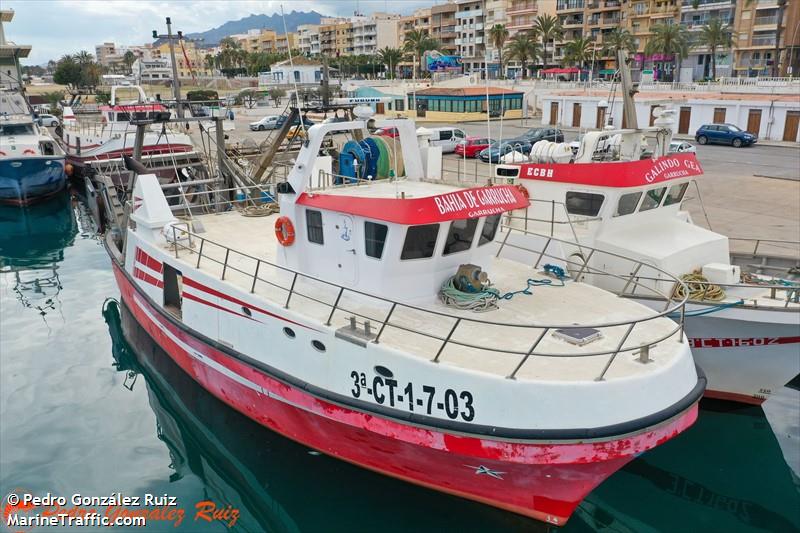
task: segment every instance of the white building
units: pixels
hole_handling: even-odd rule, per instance
[[[320,53],[320,38],[319,25],[313,24],[307,24],[297,26],[298,44],[298,48],[303,55],[316,55]]]
[[[636,114],[639,127],[652,125],[654,119],[652,112],[654,108],[668,106],[676,110],[676,134],[693,135],[702,124],[723,123],[733,124],[765,140],[800,142],[800,102],[795,95],[727,94],[654,93],[639,93],[636,97]],[[616,127],[627,127],[623,122],[621,98],[617,98],[613,107],[609,107],[608,95],[596,91],[592,94],[555,93],[539,96],[542,103],[542,125],[596,129],[610,123]]]
[[[457,36],[455,42],[458,48],[458,53],[461,57],[465,73],[473,70],[486,69],[486,59],[485,36],[484,32],[485,20],[484,4],[483,0],[460,0],[457,2],[456,23],[455,29]]]
[[[132,64],[132,76],[139,83],[145,83],[162,81],[171,79],[173,75],[169,59],[154,59],[150,60],[139,58]]]
[[[292,63],[288,60],[273,64],[269,72],[259,73],[259,88],[264,88],[273,85],[291,84],[295,83],[300,84],[318,84],[322,78],[322,65],[317,61],[312,60],[302,56],[293,57]]]
[[[398,22],[400,15],[377,12],[369,16],[356,16],[349,19],[352,26],[352,55],[359,55],[363,54],[370,55],[374,54],[380,49],[386,47],[398,47]]]

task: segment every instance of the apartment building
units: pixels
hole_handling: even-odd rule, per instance
[[[399,39],[398,23],[401,15],[377,12],[369,16],[355,16],[350,18],[352,42],[352,46],[348,53],[354,55],[373,55],[380,49],[386,47],[397,47]]]
[[[337,18],[322,18],[319,26],[320,44],[320,53],[333,57],[337,57],[349,54],[353,50],[352,39],[352,25],[347,19]]]
[[[786,3],[779,32],[778,19],[778,0],[754,0],[749,4],[737,5],[734,27],[736,31],[735,46],[733,50],[734,60],[734,74],[742,76],[772,76],[774,68],[777,64],[777,75],[782,76],[797,76],[800,71],[800,1],[790,0]],[[780,42],[776,39],[780,33]],[[776,45],[779,50],[776,54]]]
[[[298,48],[301,54],[308,56],[311,55],[316,55],[320,53],[320,25],[316,24],[309,24],[305,25],[301,25],[297,27],[298,44]]]
[[[695,42],[702,28],[713,20],[718,19],[723,23],[733,27],[735,22],[736,0],[694,0],[683,0],[681,5],[680,24],[690,32]],[[686,80],[690,74],[692,80],[702,80],[712,77],[712,63],[710,51],[707,46],[695,46],[690,52],[688,57],[682,63],[680,80]],[[716,73],[718,77],[729,77],[733,75],[732,64],[732,54],[728,51],[717,51],[716,66]]]
[[[446,55],[457,55],[458,49],[456,42],[457,34],[455,29],[457,20],[456,15],[458,8],[454,2],[447,3],[431,7],[430,29],[430,33],[432,37],[438,40],[441,44],[439,51]]]
[[[297,49],[297,34],[290,32],[287,34],[279,34],[273,30],[265,29],[251,29],[247,33],[231,36],[239,43],[243,50],[252,53],[274,53],[287,52],[290,48]]]
[[[192,75],[202,75],[206,76],[211,75],[211,70],[206,67],[205,56],[208,52],[204,49],[198,48],[196,42],[189,40],[183,40],[181,43],[175,42],[175,57],[179,77],[184,78],[192,77]],[[171,68],[171,60],[168,41],[153,48],[153,61]],[[153,73],[158,70],[158,66],[153,66]]]
[[[397,22],[398,26],[399,44],[399,48],[403,47],[408,34],[413,31],[418,31],[428,35],[432,33],[431,23],[432,19],[432,8],[423,8],[415,10],[412,15],[400,18]],[[413,60],[402,61],[398,66],[402,76],[410,76],[413,65]]]
[[[106,42],[95,46],[95,54],[97,62],[106,67],[111,67],[122,62],[122,54],[119,53],[114,42]]]
[[[455,29],[458,35],[456,42],[458,53],[462,58],[465,71],[482,71],[486,69],[487,65],[485,28],[485,0],[457,0],[456,24]]]

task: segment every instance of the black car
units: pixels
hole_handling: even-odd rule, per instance
[[[287,115],[281,115],[278,120],[276,124],[276,128],[278,129],[282,127],[284,123],[287,119]],[[302,117],[305,127],[311,127],[315,123],[306,117],[304,116]],[[300,119],[296,117],[292,124],[294,126],[300,125]]]
[[[488,147],[481,151],[477,156],[484,162],[499,163],[501,157],[513,151],[517,151],[526,155],[530,154],[532,146],[529,142],[522,140],[510,140],[508,141],[503,141],[502,143],[494,142]]]
[[[532,145],[541,140],[547,140],[553,142],[564,142],[564,133],[559,129],[547,127],[549,128],[533,128],[514,139],[517,140],[523,140],[530,143]]]

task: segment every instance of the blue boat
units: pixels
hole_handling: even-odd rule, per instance
[[[45,128],[38,125],[27,111],[27,103],[21,93],[3,92],[0,96],[0,203],[7,204],[26,205],[62,192],[66,186],[65,163],[65,153]]]

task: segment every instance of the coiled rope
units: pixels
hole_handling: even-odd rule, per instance
[[[710,283],[707,278],[703,276],[699,269],[694,272],[682,275],[680,279],[685,282],[685,286],[680,284],[675,290],[674,297],[680,299],[685,297],[687,287],[689,292],[688,300],[699,300],[720,301],[725,298],[725,292],[723,288],[718,285]]]

